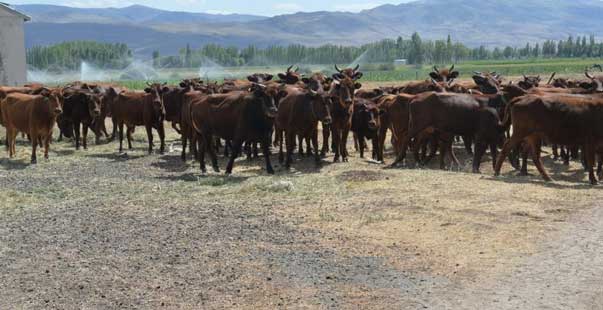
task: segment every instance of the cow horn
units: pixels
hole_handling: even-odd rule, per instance
[[[342,69],[341,71],[337,65],[336,63],[335,66],[336,71],[339,71],[337,72],[342,73]]]
[[[524,74],[522,74],[522,75],[524,79],[524,80],[528,80],[527,76]]]
[[[293,67],[293,65],[291,65],[291,66],[287,68],[286,72],[289,73]]]
[[[550,84],[554,78],[556,74],[556,72],[553,72],[550,78],[547,83],[547,85],[551,85]]]
[[[437,73],[439,72],[439,70],[435,64],[433,67],[433,71]]]
[[[454,69],[455,67],[454,63],[449,70],[451,73]]]
[[[482,72],[476,71],[472,72],[476,75],[482,75]]]
[[[146,85],[150,87],[151,85],[152,87],[152,83],[151,83],[147,81],[146,84]]]
[[[297,73],[299,70],[299,66],[296,66],[295,72]]]
[[[593,80],[594,80],[594,77],[593,76],[589,74],[588,69],[587,67],[585,70],[585,76],[590,79]]]
[[[595,64],[591,67],[594,68],[598,68],[602,73],[603,71],[603,66],[599,64]]]
[[[359,69],[360,65],[361,64],[357,64],[355,68],[352,70],[355,72]]]

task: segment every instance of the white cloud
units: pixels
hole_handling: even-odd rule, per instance
[[[303,10],[302,6],[296,3],[278,3],[273,6],[274,9],[280,13],[293,13],[298,12]]]
[[[334,4],[333,9],[338,11],[353,12],[359,12],[363,10],[371,9],[383,4],[384,3],[368,2],[366,3],[361,3],[341,4],[335,5]]]

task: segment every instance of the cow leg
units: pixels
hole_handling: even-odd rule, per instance
[[[377,135],[378,145],[379,145],[378,154],[377,156],[379,161],[383,162],[384,151],[384,147],[387,134],[388,126],[384,126],[384,124],[382,123]],[[394,144],[394,150],[396,146]]]
[[[340,162],[341,150],[340,146],[341,142],[340,130],[337,128],[332,127],[332,141],[335,146],[334,149],[335,156],[334,157],[334,162]]]
[[[321,157],[325,157],[328,152],[329,148],[328,146],[329,144],[329,138],[331,131],[330,127],[332,126],[330,125],[324,125],[323,123],[323,127],[322,131],[323,137],[321,153]]]
[[[504,161],[507,157],[511,151],[513,149],[519,145],[522,141],[524,137],[524,135],[520,135],[519,133],[514,133],[512,137],[508,140],[505,143],[500,154],[499,155],[497,160],[496,163],[494,171],[495,176],[499,176],[502,165]]]
[[[303,136],[299,135],[297,136],[298,142],[298,155],[300,158],[305,157],[305,154],[303,144]]]
[[[229,160],[227,166],[226,170],[226,174],[231,174],[233,168],[234,162],[238,156],[241,151],[243,140],[239,138],[235,138],[232,142],[232,148]]]
[[[284,141],[283,140],[283,134],[284,134],[283,130],[277,129],[276,133],[275,134],[275,143],[278,143],[279,151],[279,155],[278,159],[280,164],[283,164],[285,160],[283,148]]]
[[[285,168],[290,170],[290,166],[292,161],[292,154],[295,148],[295,143],[296,135],[290,131],[286,131],[285,136],[286,153]]]
[[[271,154],[270,149],[270,144],[271,138],[269,133],[266,133],[260,143],[261,145],[262,151],[264,155],[266,167],[266,170],[268,174],[273,174],[275,173],[273,168],[271,164],[270,157]]]
[[[594,144],[589,141],[587,141],[583,148],[584,152],[583,152],[585,159],[586,165],[586,169],[588,172],[591,185],[597,185],[598,181],[596,177],[594,172],[595,158],[595,151]]]
[[[213,152],[210,150],[212,147],[210,142],[212,138],[210,134],[209,138],[202,136],[198,139],[200,143],[199,142],[200,146],[198,149],[198,158],[201,172],[204,174],[207,172],[205,160],[205,154],[206,150],[210,152]]]
[[[49,154],[50,142],[52,139],[52,131],[50,131],[44,138],[44,157],[45,159],[49,159]]]
[[[440,143],[440,157],[439,155],[440,163],[440,168],[441,170],[445,170],[446,166],[445,162],[445,158],[448,152],[448,146],[449,142],[448,141],[444,141],[446,142]],[[454,141],[455,137],[453,136],[452,135],[450,144],[452,144]]]
[[[318,146],[318,132],[316,128],[315,128],[312,133],[311,136],[311,140],[313,148],[315,160],[315,163],[317,167],[320,167],[322,163],[321,162],[321,158]]]
[[[123,150],[123,130],[124,124],[122,123],[120,123],[118,127],[119,127],[119,152],[121,153]]]
[[[204,139],[208,145],[207,145],[207,149],[208,149],[212,164],[212,168],[214,172],[219,173],[220,171],[219,167],[216,153],[214,147],[211,145],[209,145],[213,140],[212,141],[213,137],[212,135],[207,135]],[[225,143],[225,147],[226,149],[226,145]],[[218,139],[220,138],[215,138]]]
[[[181,138],[182,149],[181,154],[181,160],[184,162],[186,162],[186,151],[188,139],[188,135],[190,135],[190,132],[187,127],[182,129]]]
[[[462,139],[463,140],[466,151],[469,155],[472,155],[473,153],[472,147],[473,143],[472,138],[471,136],[463,136]]]
[[[127,135],[128,148],[131,150],[133,148],[132,143],[133,137],[132,139],[132,134],[134,130],[134,127],[128,126],[127,125],[126,137]],[[151,143],[150,141],[151,145],[152,145],[152,140]]]
[[[87,142],[88,126],[90,125],[86,124],[82,124],[82,145],[85,150],[87,149]]]
[[[347,143],[349,132],[349,128],[344,128],[341,133],[341,137],[340,142],[342,161],[344,162],[348,162],[348,158]]]
[[[158,128],[156,129],[158,133],[160,141],[160,154],[164,154],[165,152],[165,129],[164,124],[162,121],[158,126]]]
[[[313,154],[312,146],[312,142],[310,138],[306,137],[304,139],[306,143],[306,155],[307,157],[311,157]]]
[[[559,145],[557,144],[553,144],[552,146],[553,160],[557,160],[559,157]]]
[[[37,163],[37,159],[36,152],[38,144],[38,138],[37,133],[33,133],[33,132],[30,134],[32,146],[31,163],[31,164],[35,164]]]
[[[80,146],[80,123],[76,121],[75,123],[74,121],[75,138],[76,150],[79,150]]]
[[[360,158],[364,158],[364,152],[366,145],[364,135],[360,134],[360,135],[355,134],[357,133],[353,133],[353,134],[355,141],[356,151],[359,151]]]
[[[8,153],[10,159],[14,156],[15,152],[14,146],[17,134],[15,129],[7,127],[6,134],[7,151]]]
[[[563,146],[562,147],[561,152],[561,156],[563,160],[563,164],[566,166],[569,166],[570,155],[569,152],[569,147]]]
[[[480,173],[480,170],[481,160],[485,151],[487,147],[487,146],[480,138],[476,139],[474,156],[473,161],[473,167],[472,172],[475,173]]]
[[[448,143],[448,148],[447,152],[449,153],[452,160],[452,162],[454,162],[456,166],[460,168],[461,166],[461,165],[453,149],[453,145],[452,143]]]
[[[541,139],[535,136],[531,136],[526,139],[531,150],[533,158],[534,163],[536,166],[543,179],[548,182],[553,180],[552,179],[547,172],[544,167],[541,158]]]
[[[148,141],[148,153],[151,154],[152,154],[153,148],[153,139],[152,128],[150,125],[146,125],[145,127],[147,135]]]
[[[497,144],[495,143],[491,143],[490,146],[490,152],[492,159],[492,166],[494,170],[495,163],[497,158],[498,151]]]
[[[359,142],[358,136],[356,132],[353,132],[353,136],[354,146],[355,151],[358,152],[360,147]]]
[[[602,179],[603,177],[603,154],[602,152],[598,152],[597,157],[597,175],[599,179]]]

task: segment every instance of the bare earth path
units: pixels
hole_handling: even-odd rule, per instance
[[[603,309],[603,207],[598,206],[577,216],[567,228],[550,237],[543,247],[541,252],[525,259],[525,261],[512,269],[511,273],[498,277],[477,280],[468,287],[460,290],[451,290],[447,287],[442,297],[426,302],[438,309],[587,309]]]
[[[29,165],[30,145],[20,138],[16,158],[8,159],[0,146],[0,309],[415,309],[603,309],[603,186],[590,186],[579,162],[565,166],[546,155],[545,164],[557,181],[545,184],[530,165],[530,176],[519,178],[507,163],[500,178],[492,177],[492,163],[487,155],[480,175],[471,173],[471,161],[460,145],[455,146],[464,166],[446,171],[437,170],[437,162],[423,169],[386,169],[353,153],[349,163],[331,164],[331,156],[316,168],[311,158],[297,159],[290,172],[285,170],[273,155],[277,175],[265,175],[261,158],[250,162],[240,158],[231,177],[216,173],[201,174],[197,164],[181,162],[177,149],[179,141],[175,133],[168,131],[168,154],[147,154],[144,129],[135,133],[135,149],[120,155],[116,143],[91,146],[88,150],[75,151],[71,141],[53,143],[49,160],[41,160],[37,166]]]

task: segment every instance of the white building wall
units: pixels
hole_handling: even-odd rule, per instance
[[[24,21],[23,17],[14,14],[0,7],[0,64],[2,68],[0,68],[0,85],[16,86],[25,84],[27,80],[26,71],[26,54],[24,40]]]

